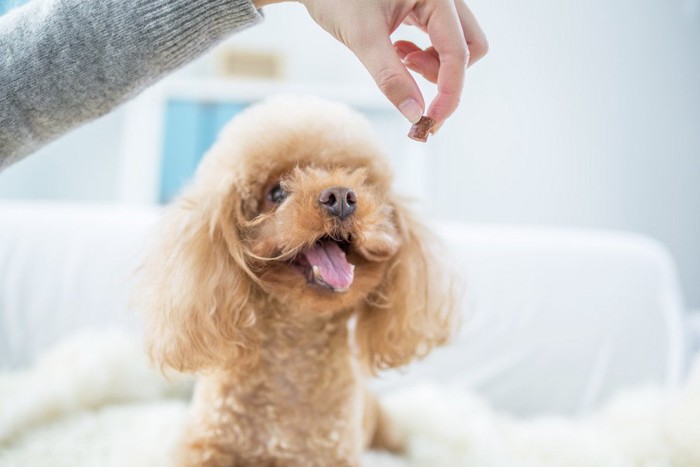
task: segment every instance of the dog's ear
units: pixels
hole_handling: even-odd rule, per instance
[[[236,366],[244,365],[256,357],[258,339],[255,330],[256,319],[251,302],[254,286],[253,276],[246,265],[237,220],[242,216],[239,196],[234,188],[224,196],[212,196],[203,189],[198,193],[194,190],[170,207],[162,223],[155,247],[140,270],[134,303],[144,314],[147,347],[151,358],[162,367],[169,367],[182,371],[195,371],[235,362]]]
[[[439,242],[400,204],[394,201],[394,219],[400,238],[400,245],[396,254],[391,258],[383,281],[375,292],[371,295],[358,316],[355,333],[361,356],[372,371],[397,367],[424,356],[434,347],[446,342],[456,327],[455,311],[455,283],[454,276],[437,253]]]

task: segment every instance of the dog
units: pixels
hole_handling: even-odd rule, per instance
[[[433,250],[431,237],[392,190],[390,166],[364,117],[342,105],[313,97],[277,96],[256,104],[234,117],[205,156],[192,181],[164,215],[156,243],[141,268],[136,303],[144,311],[147,346],[151,358],[162,367],[199,374],[188,423],[177,457],[180,466],[358,466],[363,449],[370,447],[401,451],[403,442],[375,399],[365,389],[366,378],[383,369],[401,367],[447,341],[454,328],[454,303],[451,281]]]

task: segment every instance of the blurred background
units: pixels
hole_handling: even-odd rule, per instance
[[[302,5],[288,2],[265,9],[265,22],[234,36],[195,63],[174,74],[109,115],[76,130],[0,174],[0,201],[10,201],[0,212],[0,366],[20,367],[79,322],[102,326],[106,316],[122,316],[127,294],[114,277],[132,270],[126,258],[136,250],[158,212],[185,184],[223,124],[245,107],[269,95],[281,92],[312,93],[348,103],[370,117],[393,163],[399,191],[415,199],[417,208],[434,220],[463,222],[445,231],[454,253],[473,286],[468,297],[482,311],[471,320],[461,343],[437,355],[424,372],[414,371],[416,381],[436,372],[460,379],[460,384],[481,389],[497,406],[522,415],[550,410],[585,414],[620,387],[651,382],[679,382],[682,366],[690,361],[683,336],[695,325],[695,351],[700,344],[700,258],[700,0],[543,0],[531,2],[473,0],[468,2],[489,38],[490,53],[468,72],[461,108],[426,145],[407,139],[409,124],[390,106],[354,55],[312,22]],[[394,36],[427,45],[424,35],[402,26]],[[427,103],[434,97],[435,87],[421,83]],[[0,0],[0,12],[12,7],[17,0]],[[21,201],[39,201],[30,209]],[[453,371],[458,361],[466,371]],[[598,231],[629,231],[624,235]]]
[[[183,183],[223,121],[254,100],[279,91],[316,93],[348,102],[373,117],[395,164],[401,190],[420,199],[420,206],[435,217],[462,221],[556,225],[626,230],[649,234],[670,248],[679,268],[686,301],[691,309],[700,306],[700,0],[622,0],[507,2],[470,1],[492,47],[488,56],[469,71],[462,106],[436,137],[423,146],[404,137],[409,126],[388,106],[355,56],[313,23],[299,3],[281,4],[265,9],[266,22],[233,37],[200,60],[113,113],[70,134],[0,174],[0,198],[114,202],[165,202]],[[427,44],[422,35],[402,27],[394,36]],[[423,86],[427,102],[435,95],[432,86]],[[13,0],[0,3],[5,10]]]

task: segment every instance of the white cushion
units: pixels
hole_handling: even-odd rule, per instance
[[[126,310],[129,283],[138,264],[138,257],[147,242],[149,233],[158,216],[158,210],[153,208],[124,208],[102,205],[76,205],[53,203],[0,203],[0,367],[14,367],[27,364],[40,353],[69,333],[85,327],[126,326],[133,327],[138,318],[128,314]]]
[[[621,388],[648,384],[677,385],[682,375],[684,362],[683,311],[674,264],[667,251],[654,240],[634,234],[527,227],[442,224],[437,227],[466,285],[463,330],[453,345],[437,351],[402,375],[389,377],[378,386],[384,388],[428,378],[475,389],[498,407],[523,415],[546,411],[569,414],[585,413],[598,406]]]

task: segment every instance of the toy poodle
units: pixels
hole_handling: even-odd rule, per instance
[[[189,420],[178,454],[178,465],[235,466],[356,466],[365,447],[401,450],[402,442],[365,386],[365,379],[380,370],[402,366],[446,341],[453,328],[453,303],[450,278],[438,260],[427,233],[392,192],[390,168],[365,119],[347,107],[316,98],[279,96],[248,108],[227,125],[197,170],[193,181],[166,211],[155,246],[144,262],[135,301],[144,312],[149,355],[162,366],[199,374]]]

